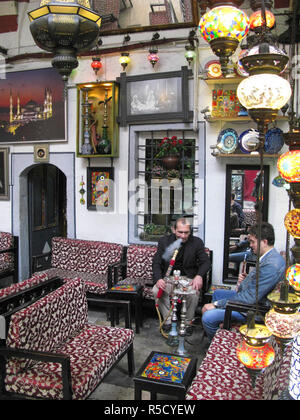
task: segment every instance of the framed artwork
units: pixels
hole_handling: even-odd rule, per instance
[[[87,209],[90,210],[109,211],[113,210],[114,186],[114,168],[110,167],[87,167]]]
[[[117,119],[121,126],[125,126],[129,123],[133,123],[149,121],[164,121],[168,120],[184,122],[188,122],[192,120],[193,116],[193,112],[189,110],[189,93],[188,78],[192,71],[185,66],[179,71],[178,71],[132,76],[127,76],[124,71],[117,80],[120,84],[120,117]]]
[[[41,69],[6,73],[6,79],[0,79],[0,144],[16,144],[66,141],[66,101],[64,93],[64,83],[59,73],[53,68]]]
[[[0,200],[9,200],[9,164],[8,162],[9,148],[0,148]]]

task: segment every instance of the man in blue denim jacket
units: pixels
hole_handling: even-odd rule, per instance
[[[212,339],[215,333],[224,319],[225,309],[227,301],[238,301],[243,303],[252,304],[256,304],[256,268],[247,275],[241,272],[238,280],[239,286],[237,290],[225,290],[221,289],[214,292],[211,303],[204,305],[202,309],[202,323],[209,339]],[[266,297],[274,288],[278,283],[284,279],[285,267],[285,262],[282,256],[278,253],[274,247],[275,238],[273,226],[267,222],[263,222],[261,228],[260,261],[260,269],[259,278],[258,297],[259,303],[266,304]],[[258,246],[258,225],[254,225],[249,230],[249,240],[251,249],[257,256]],[[232,311],[232,319],[241,322],[246,322],[245,316],[238,312]]]

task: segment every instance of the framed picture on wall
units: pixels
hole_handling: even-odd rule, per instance
[[[194,112],[189,110],[189,92],[188,81],[190,70],[185,65],[180,71],[176,71],[160,73],[131,76],[127,76],[124,71],[117,80],[120,84],[120,116],[118,120],[121,126],[125,126],[129,123],[136,123],[146,121],[165,121],[170,120],[175,121],[188,122],[192,120]]]
[[[64,83],[57,69],[51,68],[38,69],[19,72],[9,72],[4,79],[0,79],[0,118],[1,122],[0,131],[0,144],[19,144],[49,142],[61,142],[67,140],[66,125],[66,101],[64,93]]]
[[[114,186],[114,168],[110,167],[87,167],[87,210],[109,211],[113,210]]]
[[[0,148],[0,200],[9,200],[9,161],[8,163],[9,148]]]

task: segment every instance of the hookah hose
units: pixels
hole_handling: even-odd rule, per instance
[[[168,337],[168,335],[164,333],[162,328],[169,316],[173,308],[171,305],[168,315],[163,321],[158,307],[158,299],[160,299],[163,294],[163,289],[160,288],[158,292],[156,302],[155,304],[159,319],[159,328],[162,335],[166,338]],[[174,266],[177,255],[179,251],[179,249],[176,249],[174,252],[169,264],[169,266],[165,275],[165,279],[169,277],[172,270]]]

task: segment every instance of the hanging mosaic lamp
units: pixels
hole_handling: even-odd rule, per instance
[[[285,68],[289,59],[285,53],[276,47],[268,44],[267,42],[263,42],[249,51],[247,55],[240,60],[244,69],[250,76],[241,81],[237,89],[237,95],[240,102],[248,111],[249,115],[258,125],[259,131],[264,132],[268,124],[276,119],[279,110],[287,103],[291,96],[292,91],[289,82],[279,75]]]
[[[294,289],[295,293],[296,294],[300,294],[300,264],[297,263],[292,265],[287,269],[286,274],[286,279],[291,287]]]
[[[121,58],[120,56],[119,61],[123,69],[124,72],[127,66],[130,62],[130,60],[129,53],[125,52],[121,53]]]
[[[247,325],[243,325],[240,329],[243,339],[237,347],[236,351],[238,359],[245,367],[251,378],[253,388],[255,387],[256,379],[263,371],[267,367],[274,361],[275,356],[275,352],[272,346],[268,342],[272,334],[265,325],[254,324],[252,328]]]
[[[189,66],[193,62],[196,56],[195,49],[196,48],[192,45],[189,45],[185,46],[186,51],[185,53],[185,57],[188,62]]]
[[[159,59],[158,52],[157,48],[150,48],[149,50],[149,54],[147,58],[150,63],[151,63],[153,68],[154,68],[155,64],[158,63]]]
[[[293,209],[287,213],[284,220],[284,224],[289,234],[293,236],[294,238],[299,239],[300,239],[300,209]]]
[[[102,68],[102,64],[101,59],[100,57],[92,57],[92,61],[91,66],[97,76],[98,71]]]
[[[288,182],[300,182],[300,150],[292,150],[285,153],[280,156],[277,162],[277,167],[282,177]]]
[[[258,10],[251,14],[249,19],[250,23],[250,29],[254,31],[254,32],[261,31],[261,28],[263,24],[263,22],[261,10]],[[274,27],[275,23],[275,19],[274,15],[271,11],[267,10],[265,11],[266,19],[266,26],[268,29],[272,29]]]
[[[199,23],[199,30],[202,37],[209,43],[212,50],[220,59],[222,72],[225,76],[228,72],[227,66],[228,64],[229,58],[235,51],[240,42],[247,34],[249,30],[249,19],[245,12],[233,6],[227,5],[215,7],[202,16]]]

